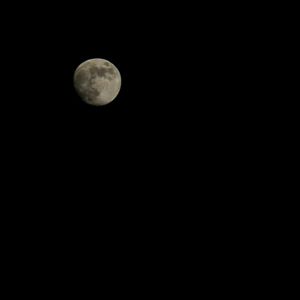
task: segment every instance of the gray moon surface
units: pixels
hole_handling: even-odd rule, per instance
[[[121,86],[121,76],[119,71],[114,64],[104,59],[99,58],[95,58],[86,61],[79,65],[75,71],[74,76],[74,85],[75,89],[82,100],[91,105],[100,106],[106,105],[114,100],[118,94],[120,90]]]

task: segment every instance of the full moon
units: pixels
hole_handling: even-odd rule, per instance
[[[115,99],[119,92],[121,87],[121,76],[118,70],[115,65],[105,59],[95,58],[86,61],[79,65],[75,71],[74,76],[74,86],[78,94],[82,100],[91,105],[98,106],[102,106],[107,104],[111,102]]]

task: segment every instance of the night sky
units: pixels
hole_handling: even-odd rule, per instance
[[[265,59],[261,43],[252,43],[254,22],[253,14],[247,19],[249,7],[243,8],[234,3],[189,4],[185,2],[120,2],[106,0],[91,4],[86,2],[19,3],[9,10],[0,10],[4,17],[0,19],[1,43],[0,161],[1,219],[3,286],[12,294],[16,292],[37,295],[40,288],[44,294],[68,295],[73,292],[85,299],[104,295],[106,290],[110,296],[120,291],[123,297],[129,295],[169,295],[173,291],[183,299],[190,299],[188,293],[193,285],[202,294],[202,286],[208,287],[210,294],[217,290],[224,294],[248,282],[253,286],[253,278],[265,263],[259,264],[266,256],[263,246],[274,223],[266,221],[266,230],[257,224],[271,214],[273,203],[263,210],[262,198],[272,200],[268,187],[261,193],[268,179],[266,171],[277,166],[275,158],[270,169],[266,162],[271,154],[264,147],[273,125],[261,126],[263,117],[270,114],[269,105],[264,104],[267,95],[259,92],[259,86],[265,83],[265,75],[257,57]],[[73,74],[79,64],[92,57],[110,60],[120,71],[122,78],[121,92],[112,103],[102,107],[89,106],[80,99],[73,86]],[[242,275],[249,270],[249,281]],[[215,283],[218,278],[225,286]],[[231,271],[239,278],[230,277]],[[254,289],[250,285],[244,292]],[[257,225],[257,233],[252,230]]]
[[[179,188],[183,179],[192,176],[190,170],[201,173],[199,177],[212,178],[215,169],[227,164],[244,144],[237,141],[245,135],[246,128],[240,124],[248,117],[250,93],[249,87],[245,88],[241,70],[250,59],[242,54],[248,47],[241,38],[246,32],[238,29],[238,20],[224,16],[222,7],[204,7],[198,10],[173,6],[170,10],[153,5],[125,5],[116,12],[110,7],[95,6],[93,10],[83,4],[73,6],[71,10],[53,5],[37,8],[40,14],[32,14],[32,21],[22,21],[10,34],[6,33],[4,46],[5,84],[7,99],[3,101],[1,110],[3,136],[8,142],[5,147],[7,155],[16,157],[12,162],[23,176],[30,169],[34,170],[32,177],[42,181],[43,176],[53,174],[53,182],[63,182],[65,177],[70,177],[81,185],[101,186],[101,190],[115,182],[133,191],[132,186],[144,186],[144,190],[156,194],[162,185],[169,192],[172,186]],[[118,97],[110,104],[104,107],[95,107],[85,104],[77,95],[73,86],[73,74],[79,64],[90,58],[104,58],[116,65],[122,75],[122,86]]]

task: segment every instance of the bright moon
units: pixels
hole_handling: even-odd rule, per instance
[[[85,61],[79,65],[75,71],[74,76],[74,86],[78,94],[82,100],[91,105],[100,106],[106,105],[114,100],[118,94],[120,90],[121,86],[121,77],[120,73],[116,67],[110,62],[104,59],[96,58]]]

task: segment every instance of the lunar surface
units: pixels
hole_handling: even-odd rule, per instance
[[[118,94],[120,90],[121,86],[121,76],[117,68],[110,62],[104,59],[94,58],[86,61],[79,65],[74,74],[74,86],[78,94],[86,103],[97,106],[102,106],[107,104],[114,100]]]

